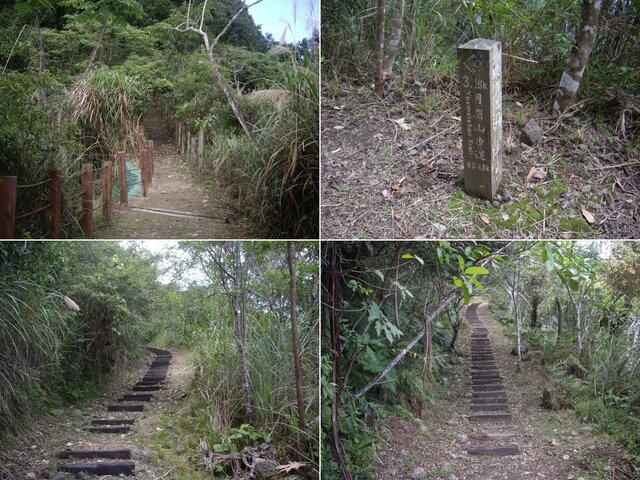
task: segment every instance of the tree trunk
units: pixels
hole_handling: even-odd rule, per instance
[[[300,351],[298,333],[298,327],[296,305],[296,280],[295,259],[292,250],[292,244],[290,240],[287,244],[287,254],[290,277],[290,306],[291,318],[292,340],[292,350],[294,362],[294,366],[296,389],[296,393],[298,412],[299,428],[304,432],[306,429],[305,419],[304,417],[305,411],[302,387],[302,376],[300,360]]]
[[[252,392],[252,387],[245,350],[245,316],[244,299],[240,242],[236,242],[234,256],[234,292],[232,300],[234,304],[234,310],[236,318],[234,328],[235,339],[238,351],[239,363],[241,373],[246,413],[248,422],[252,424],[254,419]]]
[[[562,331],[562,314],[563,316],[562,306],[559,298],[557,297],[556,296],[555,303],[558,313],[557,338],[556,343],[557,345],[560,340],[560,339]]]
[[[521,356],[521,325],[520,312],[518,300],[517,296],[514,298],[515,312],[516,327],[517,347],[517,369],[519,372],[522,359]],[[516,295],[519,289],[520,274],[519,261],[520,261],[519,257],[516,261],[515,269],[514,284],[514,291]]]
[[[404,18],[405,0],[395,0],[393,15],[390,34],[385,46],[383,69],[383,74],[385,79],[391,76],[395,59],[399,48]]]
[[[207,37],[205,37],[205,46],[208,58],[213,69],[214,73],[219,85],[223,92],[233,112],[251,143],[255,145],[255,143],[251,132],[230,90],[225,79],[220,70],[211,50],[209,48],[209,43]]]
[[[85,69],[85,74],[89,72],[92,67],[97,55],[98,50],[101,48],[103,38],[107,28],[108,24],[108,20],[105,19],[102,25],[97,38],[96,37],[96,42],[91,54],[87,62],[87,65]]]
[[[341,354],[340,335],[340,322],[337,313],[337,285],[338,281],[337,262],[337,244],[334,242],[329,242],[327,246],[328,271],[326,286],[328,297],[326,304],[329,308],[332,364],[332,382],[334,385],[333,395],[331,401],[331,446],[332,452],[340,470],[342,480],[352,480],[352,476],[347,465],[339,433],[339,412],[340,400],[339,396],[342,391],[340,373],[340,358]]]
[[[376,66],[375,89],[375,93],[382,98],[384,94],[384,83],[385,79],[384,72],[384,53],[385,31],[385,0],[377,0],[376,33],[376,41],[375,58]]]
[[[557,116],[575,103],[577,97],[577,93],[590,55],[595,45],[598,21],[601,8],[602,0],[582,0],[582,8],[581,22],[576,35],[576,43],[571,52],[564,72],[561,79],[558,91],[552,105],[552,114]]]
[[[535,329],[538,328],[538,307],[540,303],[541,299],[537,294],[534,294],[532,301],[531,319],[530,326],[531,329]]]

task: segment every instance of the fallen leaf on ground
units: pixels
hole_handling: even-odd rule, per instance
[[[581,212],[585,219],[589,224],[591,224],[595,223],[595,218],[592,213],[591,213],[583,207],[581,207]]]
[[[535,175],[537,170],[536,169],[534,165],[530,170],[526,178],[525,183],[529,182],[531,178]]]
[[[401,186],[401,184],[399,183],[392,183],[391,186],[391,191],[395,192],[396,191],[400,190]]]
[[[485,214],[480,214],[480,217],[483,222],[488,225],[492,222],[491,221],[489,217]]]
[[[405,117],[401,117],[403,118],[392,120],[392,121],[397,124],[404,130],[410,130],[410,125],[405,122]]]

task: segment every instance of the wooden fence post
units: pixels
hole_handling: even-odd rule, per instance
[[[102,194],[102,209],[103,215],[108,221],[111,217],[112,209],[112,162],[106,159],[103,163]]]
[[[60,239],[61,225],[61,183],[59,174],[57,170],[50,171],[49,190],[49,201],[50,205],[49,210],[49,238],[56,239]]]
[[[0,238],[9,239],[13,238],[15,227],[16,204],[17,194],[17,176],[0,176]]]
[[[93,166],[91,163],[83,164],[82,170],[81,183],[82,205],[82,210],[81,227],[86,238],[92,238],[93,232]]]
[[[153,140],[149,140],[149,149],[150,171],[150,185],[154,184],[153,183],[153,177],[155,173],[155,163],[154,146],[154,142]]]
[[[204,153],[204,130],[200,129],[198,137],[198,169],[201,171],[203,167]]]
[[[147,163],[146,158],[147,156],[145,148],[142,148],[139,152],[140,178],[141,176],[142,191],[143,197],[148,197],[148,184]]]
[[[117,157],[119,180],[119,199],[120,205],[118,206],[122,209],[126,209],[128,205],[128,196],[127,183],[126,166],[125,152],[118,152]]]
[[[191,141],[191,135],[190,131],[187,131],[187,136],[185,148],[186,152],[185,152],[188,157],[190,156],[189,149],[190,149]]]

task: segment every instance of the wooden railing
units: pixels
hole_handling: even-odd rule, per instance
[[[47,238],[59,239],[63,228],[79,223],[85,238],[92,238],[96,210],[101,209],[103,217],[108,220],[112,217],[112,203],[115,175],[119,181],[119,208],[124,209],[128,208],[128,196],[126,152],[119,152],[116,156],[117,173],[111,160],[103,161],[102,166],[97,168],[91,163],[84,164],[79,172],[67,177],[61,177],[60,172],[54,170],[49,173],[48,178],[30,185],[19,185],[17,176],[0,176],[0,238],[5,239],[14,238],[16,223],[38,215],[47,215]],[[139,143],[142,147],[138,154],[138,162],[140,169],[142,195],[146,198],[153,179],[155,163],[152,140],[143,140]],[[45,186],[48,191],[48,201],[27,212],[17,211],[18,190]],[[78,177],[80,178],[80,192],[69,197],[63,197],[62,180],[73,181]],[[81,212],[79,222],[75,218],[68,224],[62,226],[63,206],[73,209],[73,205],[80,206]],[[100,200],[96,207],[94,192],[96,185],[100,186]]]

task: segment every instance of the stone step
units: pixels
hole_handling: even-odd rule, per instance
[[[153,396],[152,394],[124,394],[122,397],[117,400],[118,402],[129,401],[138,401],[147,402],[151,401],[151,400]]]
[[[127,433],[131,430],[129,426],[105,426],[101,427],[89,427],[85,429],[88,431],[94,433],[113,433],[118,434]]]
[[[156,391],[160,390],[160,387],[156,385],[150,385],[146,386],[133,386],[131,390],[134,391]]]
[[[510,433],[488,433],[482,432],[484,433],[472,433],[467,436],[471,439],[482,441],[489,440],[496,441],[508,439],[512,438],[516,436],[516,434]]]
[[[118,475],[122,474],[126,475],[130,475],[134,472],[135,464],[133,461],[124,461],[122,462],[84,463],[62,464],[58,465],[58,470],[63,472],[74,473],[84,473],[96,475]]]
[[[489,447],[484,447],[480,446],[476,447],[471,447],[466,450],[469,455],[485,455],[496,456],[511,455],[515,455],[519,453],[519,446],[514,444],[510,445]]]
[[[135,422],[134,421],[133,419],[94,419],[90,421],[92,425],[131,425]]]
[[[474,414],[469,417],[469,421],[476,422],[488,422],[506,420],[511,420],[513,416],[509,413],[497,413],[493,414]]]
[[[156,381],[158,380],[149,381],[143,381],[145,380],[136,382],[135,386],[156,386],[161,384],[165,382],[161,381]]]
[[[122,405],[109,405],[108,407],[108,411],[119,411],[136,412],[140,412],[144,411],[144,405],[140,404],[126,404]]]
[[[85,459],[90,458],[120,459],[131,459],[131,450],[65,450],[58,453],[58,458],[64,459],[73,458]]]
[[[509,406],[505,403],[500,403],[498,404],[471,404],[471,411],[475,412],[488,411],[486,412],[501,411],[505,411],[509,409]]]

